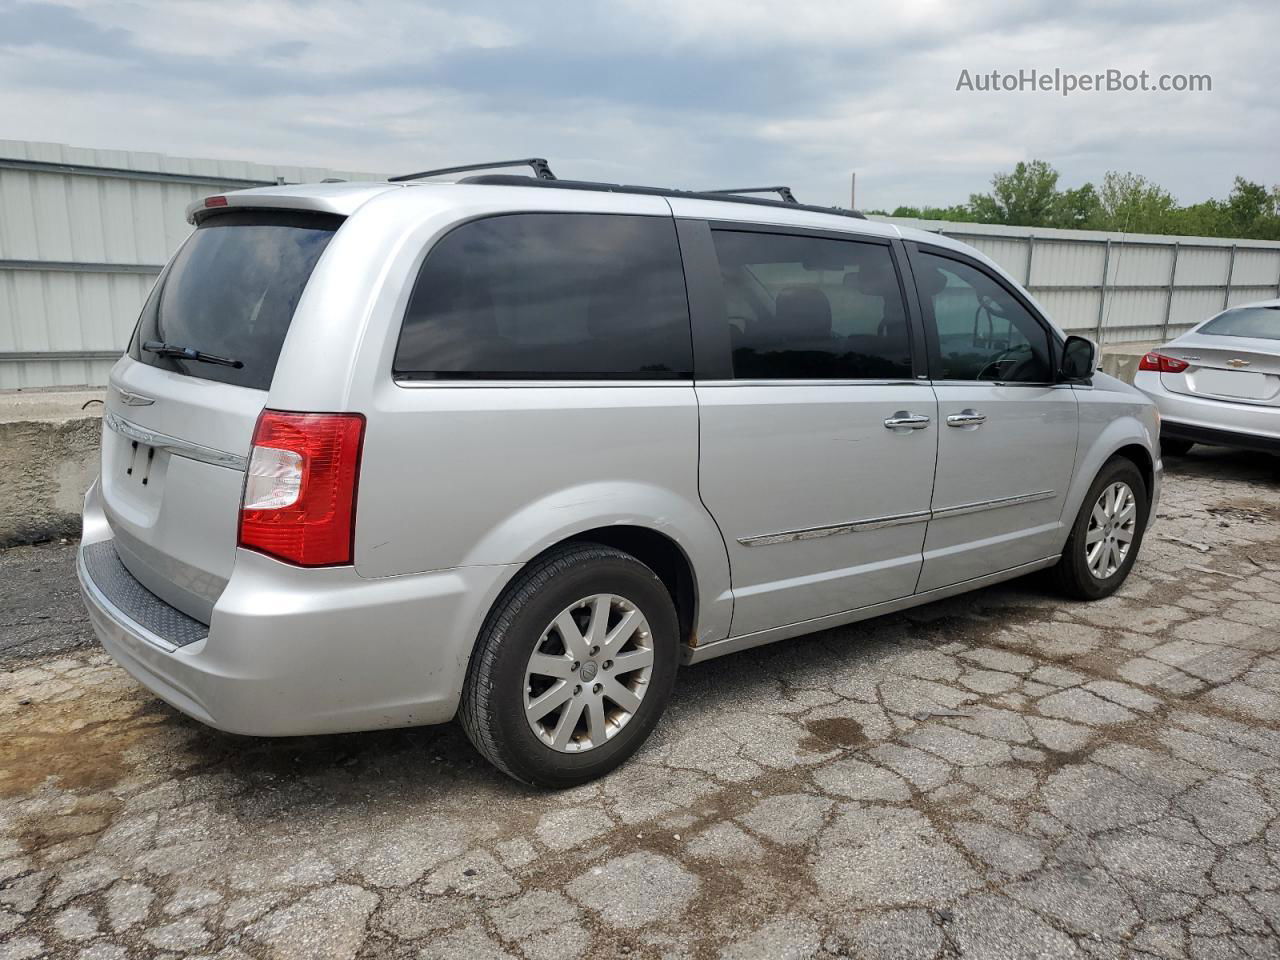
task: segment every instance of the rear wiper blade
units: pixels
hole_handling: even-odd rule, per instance
[[[242,361],[202,352],[193,348],[150,339],[142,344],[142,349],[160,356],[173,357],[199,362],[225,366],[239,369],[244,366]]]

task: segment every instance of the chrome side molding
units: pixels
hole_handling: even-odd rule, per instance
[[[964,504],[932,511],[932,519],[939,519],[981,512],[987,510],[1014,506],[1051,499],[1056,495],[1056,491],[1049,490],[1039,492]]]
[[[744,538],[739,538],[739,542],[745,546],[752,547],[799,540],[807,540],[871,530],[882,529],[901,525],[918,523],[927,521],[930,517],[930,511],[922,511],[913,513],[881,517],[841,524],[807,528],[799,530]]]
[[[242,471],[248,467],[246,457],[149,430],[131,422],[108,410],[104,415],[104,423],[108,428],[130,440],[185,458]]]
[[[880,529],[952,517],[1051,499],[1056,496],[1056,491],[1048,490],[1039,492],[958,505],[951,507],[869,519],[840,524],[815,527],[738,539],[739,543],[749,548],[779,543],[799,541]]]

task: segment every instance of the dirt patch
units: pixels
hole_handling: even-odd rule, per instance
[[[129,770],[124,754],[162,718],[129,722],[114,718],[85,724],[81,715],[84,706],[70,701],[31,708],[39,712],[19,729],[11,729],[0,741],[0,797],[16,796],[33,791],[51,777],[61,789],[79,792],[95,792],[111,787],[125,777]]]
[[[861,724],[851,718],[843,717],[810,720],[805,725],[810,735],[801,741],[800,748],[814,752],[824,751],[833,746],[849,749],[863,746],[869,741]]]
[[[1259,498],[1239,498],[1222,502],[1206,508],[1207,513],[1220,519],[1251,524],[1280,522],[1280,507],[1273,503]]]

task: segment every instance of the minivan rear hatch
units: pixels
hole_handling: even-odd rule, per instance
[[[121,561],[145,587],[185,613],[206,623],[234,562],[245,466],[257,417],[265,405],[278,358],[296,308],[317,262],[344,218],[333,214],[235,208],[205,217],[164,270],[146,302],[125,358],[114,367],[109,382],[104,420],[101,484],[104,507]]]

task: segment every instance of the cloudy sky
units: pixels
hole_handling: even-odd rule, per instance
[[[848,203],[848,172],[859,171],[859,207],[959,202],[1020,159],[1044,158],[1059,168],[1068,187],[1113,169],[1138,171],[1165,185],[1185,202],[1226,194],[1236,173],[1270,185],[1280,182],[1280,58],[1276,54],[1280,7],[1274,0],[1185,0],[1119,4],[1090,0],[899,0],[887,4],[841,0],[616,0],[594,3],[392,0],[364,3],[336,0],[64,0],[58,3],[0,0],[0,139],[49,140],[85,146],[395,172],[451,163],[533,154],[548,156],[561,176],[705,188],[789,182],[805,202]],[[1211,93],[980,93],[955,90],[960,74],[1041,71],[1210,74]]]

